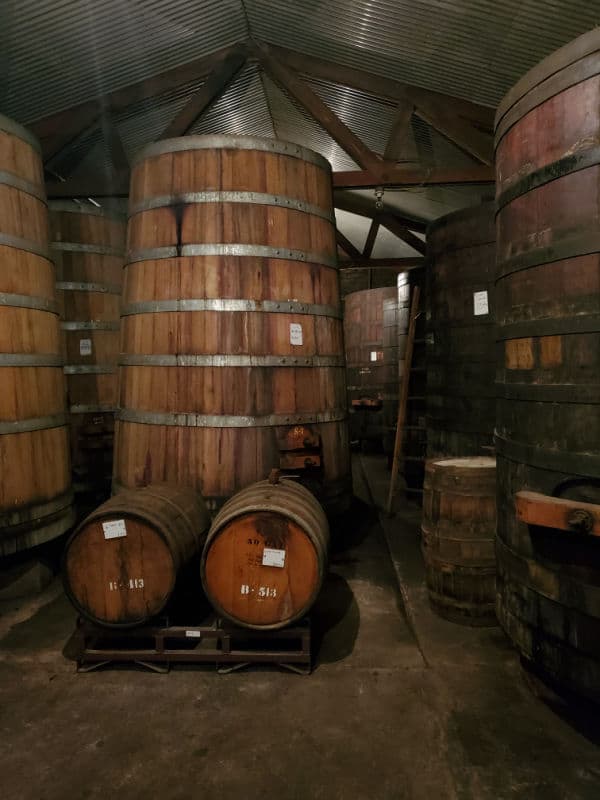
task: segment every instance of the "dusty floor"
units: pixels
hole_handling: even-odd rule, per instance
[[[441,621],[429,611],[423,585],[417,533],[418,509],[406,507],[391,521],[368,505],[382,500],[387,477],[380,458],[356,458],[355,486],[358,500],[345,535],[347,547],[334,550],[330,576],[314,615],[321,639],[315,672],[308,678],[268,668],[218,676],[211,668],[173,670],[168,676],[126,669],[79,674],[61,652],[74,624],[74,614],[56,584],[27,609],[4,608],[4,623],[0,619],[0,708],[1,741],[0,796],[5,800],[77,800],[81,798],[237,799],[375,800],[379,798],[572,800],[600,798],[600,750],[589,730],[585,736],[536,697],[525,681],[517,658],[499,629],[471,630]]]

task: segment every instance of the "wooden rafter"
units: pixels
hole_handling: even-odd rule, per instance
[[[372,219],[376,216],[377,210],[375,206],[375,197],[371,200],[361,195],[354,194],[347,191],[339,190],[334,191],[334,207],[347,212],[363,217]],[[423,220],[419,220],[404,216],[397,209],[385,204],[385,196],[383,199],[383,210],[394,215],[397,219],[411,231],[425,232],[427,227],[427,222]]]
[[[259,45],[256,49],[262,65],[268,75],[272,78],[300,103],[356,163],[364,169],[376,172],[382,163],[382,159],[370,150],[340,119],[305,82],[300,79],[286,66],[273,56],[267,46]]]
[[[333,173],[333,184],[335,188],[354,188],[399,187],[437,185],[481,184],[493,183],[495,179],[493,167],[485,165],[476,165],[472,167],[457,169],[435,169],[429,170],[409,168],[386,164],[384,169],[381,173],[377,174],[367,170],[359,171],[343,171]]]
[[[123,145],[122,139],[110,114],[106,114],[101,117],[101,127],[113,168],[117,172],[127,173],[129,169],[129,161]]]
[[[389,269],[399,271],[409,269],[422,268],[425,264],[425,259],[421,257],[407,257],[405,258],[360,259],[341,260],[338,262],[340,270],[355,269]]]
[[[426,243],[418,237],[392,215],[388,213],[384,213],[379,216],[381,225],[418,252],[424,255],[426,252]]]
[[[390,161],[398,161],[402,159],[405,148],[407,136],[410,130],[411,123],[414,107],[412,104],[400,104],[397,109],[396,113],[384,154],[384,159]]]
[[[363,255],[339,229],[336,229],[336,240],[339,247],[352,259],[363,260]]]
[[[185,135],[195,123],[222,94],[226,88],[246,62],[247,54],[246,47],[242,45],[230,52],[217,64],[201,87],[176,115],[158,138],[163,139]]]
[[[370,259],[375,243],[380,224],[378,217],[376,217],[372,220],[362,254],[364,259]]]

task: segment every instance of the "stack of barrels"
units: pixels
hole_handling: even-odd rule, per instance
[[[69,445],[59,324],[59,310],[55,293],[55,274],[49,251],[48,216],[39,143],[26,130],[7,118],[0,116],[0,253],[2,268],[0,276],[0,462],[2,469],[0,484],[0,556],[21,552],[54,539],[67,531],[74,521],[69,456]]]

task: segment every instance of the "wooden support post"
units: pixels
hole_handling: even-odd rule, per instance
[[[413,291],[410,312],[409,326],[406,344],[404,370],[399,401],[392,467],[386,509],[388,514],[391,514],[393,500],[396,486],[399,463],[403,448],[404,428],[406,419],[409,391],[409,387],[417,319],[419,313],[420,289],[417,285]]]

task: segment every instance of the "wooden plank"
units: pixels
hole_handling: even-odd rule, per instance
[[[389,490],[386,507],[387,513],[391,514],[392,505],[395,492],[399,464],[403,448],[404,426],[406,422],[409,394],[410,374],[412,366],[412,362],[416,329],[416,323],[419,312],[420,292],[420,287],[416,286],[413,291],[411,303],[408,332],[404,360],[404,378],[401,383],[392,465]]]
[[[402,159],[405,148],[406,141],[411,127],[411,121],[414,108],[412,104],[399,104],[393,123],[384,154],[384,160],[398,161]]]
[[[385,213],[379,216],[381,225],[424,256],[426,252],[426,243],[419,238],[391,214]]]
[[[451,107],[428,101],[423,101],[415,107],[415,114],[424,120],[436,130],[460,148],[486,165],[493,165],[494,157],[493,133],[480,130],[471,122],[458,116]]]
[[[343,233],[338,229],[336,229],[336,239],[338,244],[347,254],[349,256],[354,259],[362,259],[363,257],[361,253]]]
[[[28,128],[40,139],[45,157],[50,157],[70,139],[99,116],[103,108],[109,108],[113,113],[124,109],[136,102],[156,96],[207,74],[219,61],[238,48],[240,44],[235,44],[188,63],[114,91],[29,123]]]
[[[377,174],[368,170],[356,171],[341,171],[333,173],[333,188],[364,188],[418,186],[475,184],[483,184],[494,183],[495,176],[493,167],[486,165],[477,165],[472,167],[456,169],[435,169],[431,170],[415,169],[397,166],[386,166]]]
[[[380,223],[379,219],[376,216],[372,221],[363,250],[362,256],[368,260],[371,256],[376,239],[378,231],[379,231]]]
[[[522,491],[515,494],[515,502],[518,519],[525,523],[572,532],[577,531],[584,532],[594,536],[600,536],[600,505],[576,501],[564,498],[553,497],[534,492]],[[577,521],[588,520],[589,530],[582,530]]]
[[[382,159],[370,150],[339,118],[306,83],[299,78],[286,66],[271,54],[271,47],[264,45],[259,45],[257,51],[261,62],[267,74],[271,77],[293,96],[347,153],[361,167],[376,173],[382,164]]]
[[[158,138],[163,139],[185,135],[203,114],[222,94],[225,89],[237,74],[246,62],[247,54],[246,48],[242,45],[224,57],[208,76],[205,82],[176,115]]]

